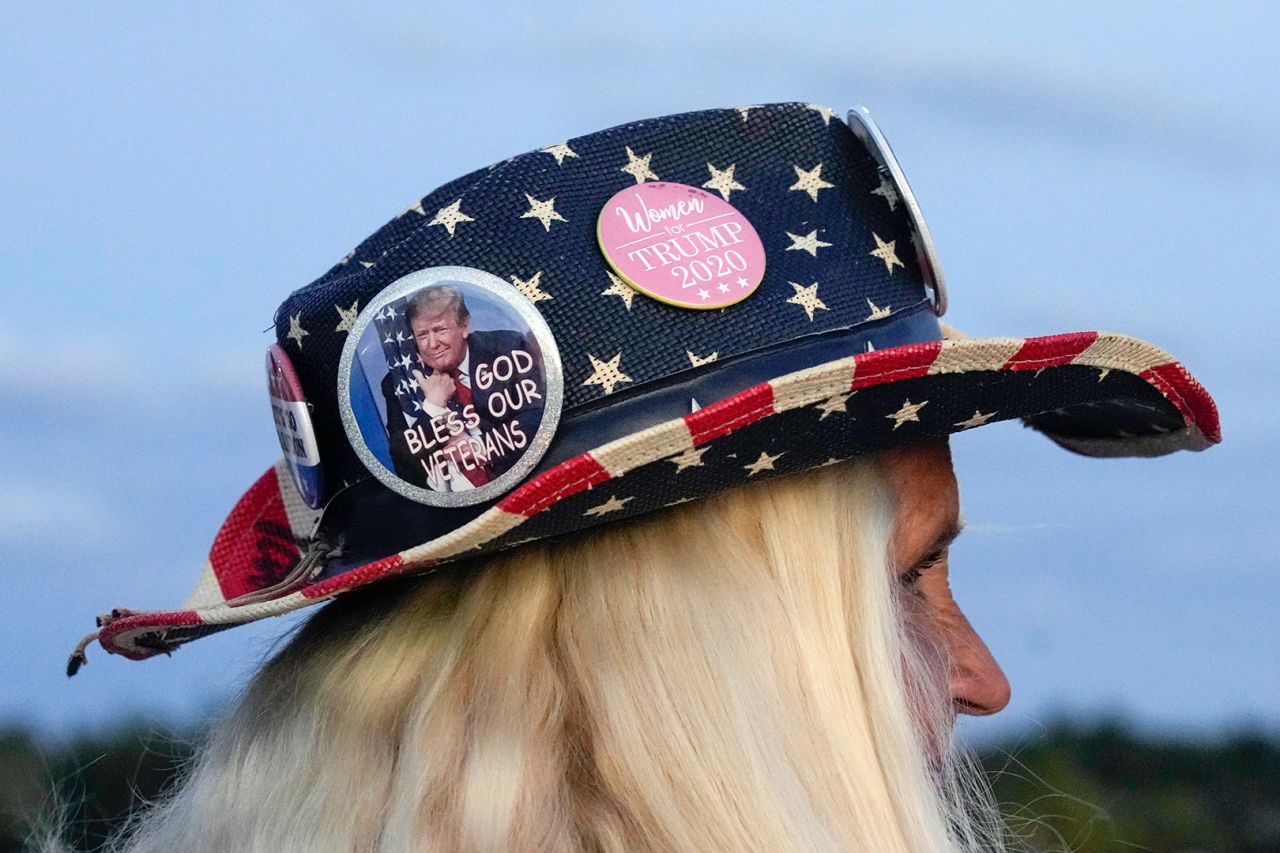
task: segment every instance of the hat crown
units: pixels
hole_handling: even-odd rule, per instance
[[[824,108],[790,103],[735,109],[709,110],[629,123],[512,158],[443,185],[383,227],[317,281],[292,294],[277,312],[277,336],[292,358],[315,411],[316,430],[327,472],[341,482],[361,479],[367,474],[348,443],[339,419],[336,392],[340,355],[351,323],[340,322],[402,276],[430,266],[466,266],[492,273],[532,300],[553,332],[564,366],[565,418],[604,399],[621,400],[705,367],[810,336],[880,321],[921,306],[928,298],[910,216],[873,156],[843,121]],[[652,180],[684,184],[720,194],[751,223],[763,243],[766,261],[761,286],[743,301],[714,311],[692,310],[659,302],[633,289],[614,274],[597,243],[596,222],[602,208],[620,190]],[[600,381],[600,364],[609,364],[607,381]]]

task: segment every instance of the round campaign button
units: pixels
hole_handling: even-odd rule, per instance
[[[530,301],[509,283],[484,270],[445,265],[416,271],[393,282],[361,311],[347,339],[339,364],[338,395],[344,427],[353,448],[370,472],[389,489],[420,503],[437,506],[469,506],[501,495],[522,481],[545,454],[559,420],[563,399],[563,374],[558,348],[548,325]]]
[[[308,404],[291,361],[285,350],[276,343],[267,349],[266,360],[268,387],[276,430],[285,461],[297,490],[307,505],[314,509],[320,507],[325,497],[324,482],[318,447]]]
[[[766,254],[757,232],[743,214],[722,197],[693,186],[666,182],[647,182],[618,191],[601,209],[597,222],[597,238],[605,259],[623,281],[650,297],[675,306],[696,309],[716,309],[731,305],[751,295],[762,281]]]

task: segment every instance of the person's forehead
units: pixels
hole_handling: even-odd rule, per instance
[[[884,470],[895,493],[896,511],[894,542],[895,557],[900,563],[915,560],[942,534],[955,526],[959,519],[959,493],[948,446],[944,441],[899,448],[884,454]]]

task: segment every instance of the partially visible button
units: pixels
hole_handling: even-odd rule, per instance
[[[284,458],[298,492],[308,506],[315,509],[321,506],[326,496],[318,446],[308,404],[294,368],[286,351],[276,343],[267,349],[266,362],[268,386],[274,422]]]

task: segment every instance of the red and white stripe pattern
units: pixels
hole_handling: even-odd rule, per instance
[[[170,628],[243,623],[295,610],[387,577],[422,569],[484,546],[569,496],[624,475],[637,467],[704,445],[762,419],[866,387],[933,375],[998,371],[1038,371],[1070,364],[1132,374],[1146,381],[1174,405],[1184,418],[1184,430],[1159,437],[1160,452],[1203,448],[1221,440],[1216,407],[1206,391],[1183,366],[1159,348],[1138,339],[1112,333],[1084,332],[1034,338],[949,339],[863,353],[792,373],[755,386],[692,413],[611,442],[566,461],[521,485],[488,511],[457,530],[413,548],[275,597],[236,606],[226,601],[253,590],[247,587],[252,561],[275,555],[276,542],[263,545],[262,530],[278,531],[282,524],[304,539],[315,516],[297,497],[288,474],[278,464],[251,487],[222,527],[196,591],[181,611],[125,612],[119,618],[107,618],[98,638],[105,650],[138,660],[159,653],[153,640]],[[1143,439],[1097,439],[1076,443],[1055,439],[1080,451],[1100,455],[1144,455]],[[145,648],[135,641],[145,635],[152,639]]]

